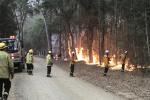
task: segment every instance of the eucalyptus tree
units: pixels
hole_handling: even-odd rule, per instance
[[[99,58],[102,58],[105,49],[110,49],[113,55],[114,54],[119,55],[122,49],[124,50],[128,50],[132,62],[137,63],[148,62],[147,58],[149,58],[148,56],[150,51],[149,40],[150,36],[149,31],[149,27],[150,27],[149,23],[150,17],[149,0],[142,0],[144,1],[138,0],[43,0],[41,8],[42,8],[46,16],[46,21],[49,29],[47,30],[51,30],[51,27],[55,27],[57,31],[64,34],[61,34],[60,42],[64,42],[63,43],[59,43],[64,45],[64,50],[66,54],[64,55],[68,56],[68,48],[71,48],[71,50],[74,50],[76,42],[75,39],[78,38],[82,38],[78,36],[81,36],[80,32],[84,31],[83,38],[81,41],[88,51],[89,59],[91,63],[92,61],[92,50],[94,49],[98,49],[99,51]],[[95,36],[97,36],[98,35],[94,32],[98,30],[100,30],[98,32],[99,40],[94,40]],[[95,42],[100,44],[94,44],[93,46],[93,41],[97,41]],[[98,45],[95,48],[94,45]],[[144,56],[142,60],[142,55]],[[78,28],[76,27],[79,26]]]
[[[23,39],[24,33],[23,35],[24,31],[24,24],[26,20],[27,16],[32,15],[32,7],[30,3],[29,4],[29,0],[15,0],[14,3],[14,7],[15,5],[14,11],[16,16],[16,20],[18,29],[18,35],[19,39],[22,43],[22,47],[23,45]]]
[[[101,65],[102,59],[103,54],[104,56],[105,42],[105,36],[106,32],[105,34],[106,30],[106,1],[104,0],[100,0],[102,1],[97,0],[97,4],[98,14],[97,18],[98,16],[98,22],[99,22],[98,26],[99,32],[99,61]]]
[[[74,36],[72,30],[72,25],[74,24],[72,19],[74,14],[76,10],[77,5],[75,4],[77,4],[75,0],[58,0],[57,3],[57,5],[55,11],[57,16],[61,17],[63,23],[62,23],[65,27],[65,34],[63,35],[67,35],[65,37],[66,39],[66,44],[67,42],[67,41],[69,42],[68,46],[70,47],[67,47],[67,44],[66,45],[66,49],[70,48],[72,50],[70,51],[75,51],[75,49]]]
[[[7,37],[11,35],[14,35],[16,33],[17,27],[17,23],[16,25],[14,14],[12,10],[10,9],[14,9],[12,7],[12,0],[3,0],[1,1],[0,2],[0,36],[3,37]]]
[[[145,0],[145,28],[146,42],[147,46],[148,60],[149,63],[150,59],[150,35],[148,34],[149,32],[149,28],[150,14],[150,1],[149,0]],[[148,13],[149,13],[149,14],[148,15]]]
[[[129,51],[129,56],[132,62],[133,63],[138,64],[136,63],[143,65],[145,62],[145,65],[148,61],[149,36],[148,31],[149,33],[149,2],[146,0],[142,1],[138,0],[121,0],[123,1],[117,0],[112,0],[112,3],[110,3],[113,10],[111,11],[114,12],[112,15],[114,19],[114,20],[111,21],[116,24],[112,24],[112,29],[115,31],[112,31],[112,38],[114,33],[115,35],[114,39],[113,37],[112,39],[116,41],[117,44],[115,45],[117,50],[120,48],[124,49]],[[111,14],[110,11],[109,13]],[[145,52],[146,51],[148,52]]]
[[[66,51],[65,53],[66,57],[69,57],[68,52],[69,54],[68,48],[72,49],[70,50],[75,50],[74,42],[74,38],[73,33],[71,29],[72,28],[71,26],[72,22],[71,24],[72,17],[74,13],[76,10],[76,4],[75,0],[54,0],[48,1],[50,0],[44,0],[43,5],[46,9],[48,9],[53,12],[54,12],[54,13],[57,18],[58,16],[60,20],[61,18],[60,25],[63,26],[64,26],[64,30],[63,30],[65,34],[64,33],[65,45],[65,51]]]
[[[122,18],[126,19],[125,20],[126,26],[126,33],[127,33],[125,38],[127,39],[124,42],[125,45],[124,46],[125,49],[130,51],[129,54],[130,58],[133,63],[143,65],[148,64],[149,61],[148,52],[149,51],[148,48],[149,35],[147,34],[149,30],[148,31],[149,25],[149,16],[147,12],[150,5],[148,1],[147,3],[147,0],[142,1],[138,0],[129,0],[129,2],[128,2],[125,0],[119,5],[123,6],[121,8],[123,12],[122,13]],[[128,8],[127,6],[128,4]]]
[[[85,33],[86,33],[85,36],[87,39],[86,39],[87,41],[85,42],[87,50],[88,50],[89,60],[89,62],[93,62],[93,58],[92,54],[93,48],[94,31],[98,24],[98,15],[97,2],[92,0],[77,0],[80,6],[80,17],[79,24],[80,22],[82,26],[82,30],[86,30]]]
[[[48,50],[51,50],[52,52],[52,39],[51,41],[52,36],[51,38],[52,34],[51,31],[49,27],[52,23],[53,15],[53,7],[49,5],[52,5],[53,4],[53,0],[51,1],[45,1],[41,4],[43,5],[39,5],[39,10],[43,17],[45,27],[45,31],[47,39],[47,41],[48,47],[47,45]]]
[[[47,49],[47,44],[46,39],[45,41],[46,36],[47,35],[43,34],[45,29],[44,27],[44,23],[41,15],[35,15],[32,17],[27,18],[24,26],[24,33],[25,39],[24,37],[25,42],[24,44],[26,48],[24,49],[28,49],[32,47],[36,53],[38,51],[43,51]]]

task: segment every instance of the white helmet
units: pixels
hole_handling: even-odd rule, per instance
[[[76,52],[72,51],[72,55],[73,54]]]
[[[105,50],[105,53],[109,53],[109,50]]]
[[[126,55],[128,52],[129,51],[125,51]]]
[[[31,49],[30,48],[29,53],[33,53],[33,49]]]
[[[49,55],[51,52],[52,51],[48,51]]]

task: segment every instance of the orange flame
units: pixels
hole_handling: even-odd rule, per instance
[[[87,54],[89,53],[83,53],[83,50],[85,49],[81,48],[75,48],[77,57],[77,61],[85,61],[87,65],[88,64],[99,64],[98,57],[94,51],[92,51],[93,58],[93,62],[91,63],[89,63],[89,58]]]
[[[102,67],[105,67],[103,61],[101,65],[99,65],[99,57],[97,53],[96,55],[96,51],[95,53],[93,49],[92,53],[93,57],[93,62],[91,63],[89,63],[89,56],[87,52],[84,52],[86,51],[82,48],[75,48],[77,57],[77,61],[84,61],[87,63],[85,64],[94,65],[98,65]],[[122,65],[121,62],[122,61],[117,61],[117,65],[116,62],[116,57],[114,54],[110,59],[109,65],[112,70],[121,70]],[[125,65],[125,70],[129,71],[133,71],[134,69],[134,65],[129,65],[128,62],[128,60]]]
[[[84,59],[83,52],[83,48],[77,49],[79,48],[75,48],[78,61],[83,61]]]

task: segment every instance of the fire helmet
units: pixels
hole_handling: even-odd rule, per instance
[[[0,49],[3,49],[7,47],[5,43],[1,42],[0,45]]]
[[[72,57],[76,56],[75,55],[75,52],[73,50],[72,52]]]
[[[74,50],[73,52],[72,50],[72,54],[75,54]]]
[[[29,53],[33,53],[33,49],[31,49],[30,48]]]
[[[127,52],[129,51],[125,51],[125,54],[129,53]]]
[[[109,50],[105,50],[105,53],[109,53]]]
[[[50,54],[53,52],[49,51],[47,52]]]

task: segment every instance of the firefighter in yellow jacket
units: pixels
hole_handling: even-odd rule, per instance
[[[109,63],[110,59],[109,54],[109,50],[106,50],[105,53],[103,61],[104,59],[104,65],[105,67],[104,72],[104,76],[106,76],[109,69]]]
[[[8,95],[11,87],[11,84],[10,77],[12,80],[14,72],[13,63],[11,59],[10,58],[9,54],[6,52],[5,51],[5,47],[6,47],[5,43],[0,43],[0,100],[7,100]],[[4,89],[3,91],[3,87],[4,85]],[[3,94],[3,98],[2,95],[2,93]],[[4,92],[4,95],[3,93]]]
[[[51,68],[53,64],[52,62],[52,58],[51,51],[48,51],[48,53],[46,57],[47,70],[47,77],[51,77],[50,73],[51,75]]]
[[[72,52],[72,56],[70,62],[70,76],[72,76],[73,78],[74,74],[73,76],[74,71],[75,61],[75,52]]]
[[[28,74],[31,75],[33,74],[33,67],[34,69],[33,62],[33,51],[34,50],[30,49],[27,54],[26,56],[26,60],[27,70]]]

